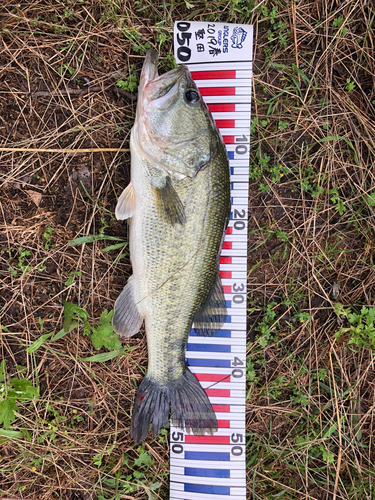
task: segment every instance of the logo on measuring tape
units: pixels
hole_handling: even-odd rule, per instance
[[[239,27],[235,27],[233,30],[232,36],[231,37],[232,43],[231,47],[234,48],[242,49],[243,47],[242,43],[245,41],[247,34],[245,30],[243,28]]]

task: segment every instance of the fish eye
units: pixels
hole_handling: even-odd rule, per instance
[[[195,90],[187,90],[185,94],[185,98],[186,102],[193,104],[199,102],[200,98],[199,93]]]

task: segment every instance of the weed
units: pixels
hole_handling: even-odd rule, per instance
[[[257,381],[259,377],[257,376],[254,364],[250,356],[247,358],[246,365],[246,380],[250,383],[255,382]]]
[[[289,240],[287,233],[286,233],[283,231],[276,229],[275,228],[274,232],[277,238],[282,242],[288,242]]]
[[[334,305],[335,312],[339,317],[342,316],[348,319],[350,326],[348,327],[341,327],[335,335],[336,339],[339,339],[344,333],[349,335],[348,345],[352,345],[357,346],[358,350],[364,347],[375,351],[375,327],[374,323],[375,319],[375,308],[368,308],[364,306],[361,309],[359,313],[352,313],[350,308],[345,308],[342,303],[338,302]]]
[[[343,16],[341,13],[339,16],[332,21],[332,26],[338,28],[340,28],[342,26],[343,22]]]
[[[135,459],[130,458],[127,454],[123,454],[121,460],[121,469],[117,472],[113,478],[106,478],[102,481],[107,490],[115,491],[115,496],[110,493],[110,497],[103,492],[98,494],[98,500],[120,499],[122,495],[128,495],[138,490],[143,489],[147,496],[148,500],[156,500],[159,496],[154,492],[159,489],[162,483],[155,478],[149,471],[154,461],[153,457],[140,446],[137,451],[139,456]],[[102,467],[103,453],[93,457],[93,462],[98,467]],[[129,473],[124,473],[120,471],[126,468],[129,470]],[[112,448],[105,455],[110,455]]]
[[[27,272],[27,271],[32,269],[32,266],[27,266],[25,263],[25,259],[30,256],[31,256],[31,251],[24,249],[20,246],[18,249],[19,254],[18,259],[18,264],[17,264],[23,275]]]
[[[75,277],[78,277],[82,275],[82,272],[80,271],[74,271],[69,273],[69,277],[67,281],[64,283],[67,287],[72,285]]]
[[[147,50],[151,48],[151,46],[149,42],[141,43],[141,36],[137,30],[133,28],[123,28],[122,32],[126,38],[130,41],[132,45],[132,49],[135,53],[139,53],[143,56],[145,54]]]
[[[293,321],[297,321],[301,323],[305,323],[310,321],[312,320],[311,316],[308,312],[304,311],[298,311],[293,317]]]
[[[138,86],[138,81],[137,76],[134,72],[133,74],[134,68],[134,66],[131,66],[129,71],[130,73],[126,80],[119,80],[116,84],[121,90],[125,90],[131,93],[132,93],[136,90]]]
[[[261,154],[258,150],[256,157],[258,159],[258,163],[250,166],[249,175],[250,179],[257,180],[264,178],[269,178],[271,182],[275,183],[280,181],[281,178],[288,172],[287,168],[279,163],[273,163],[270,156],[266,153]],[[266,182],[259,182],[259,189],[264,192],[269,191],[270,187]]]
[[[332,21],[332,27],[337,29],[338,32],[339,30],[344,37],[347,33],[348,31],[348,28],[344,27],[343,29],[342,27],[344,20],[343,14],[340,14],[339,16]]]
[[[366,197],[366,200],[369,206],[371,207],[375,207],[375,191],[373,191],[370,195]]]
[[[32,255],[31,251],[23,248],[24,247],[18,247],[17,252],[18,250],[18,257],[17,255],[18,260],[15,268],[9,265],[8,270],[15,278],[18,274],[21,270],[21,276],[23,276],[29,271],[33,269],[33,266],[27,265],[26,261],[28,257]],[[8,262],[10,263],[17,257],[12,253],[17,251],[12,248],[7,251],[9,257]]]
[[[349,93],[353,92],[354,88],[355,90],[355,84],[350,80],[352,79],[348,78],[346,80],[346,84],[345,88]]]
[[[334,204],[337,211],[339,212],[340,216],[344,214],[347,210],[345,205],[340,197],[336,186],[333,187],[333,188],[329,190],[329,195],[331,195],[331,200],[333,204]]]
[[[65,75],[66,71],[67,72],[71,75],[73,75],[75,72],[76,71],[75,68],[69,65],[64,63],[57,69],[57,72],[61,75]]]
[[[308,193],[314,198],[318,197],[324,193],[324,188],[319,182],[314,168],[312,164],[308,162],[306,167],[303,171],[303,176],[301,180],[301,189],[307,193]]]
[[[290,396],[290,399],[292,403],[298,406],[307,406],[308,400],[308,395],[299,390],[295,390],[293,395]]]
[[[288,25],[281,19],[279,14],[277,5],[273,5],[271,10],[269,12],[263,3],[261,11],[262,16],[267,17],[271,26],[267,33],[267,40],[272,43],[273,42],[278,43],[281,48],[285,49],[287,46],[287,40],[290,35],[290,31],[287,27]]]
[[[73,240],[69,241],[69,246],[78,246],[82,244],[91,243],[98,241],[107,240],[114,241],[118,241],[119,243],[106,247],[101,251],[106,252],[126,247],[128,243],[125,239],[117,237],[104,234],[104,230],[109,226],[102,220],[104,224],[99,230],[97,235],[90,235],[82,237],[77,238]],[[123,254],[124,256],[128,254]]]
[[[65,46],[60,48],[60,50],[67,51],[67,55],[71,52],[72,52],[76,49],[77,45],[77,44],[76,40],[75,40],[71,39],[73,40],[68,40]]]
[[[70,20],[72,19],[75,12],[74,9],[70,9],[66,7],[65,7],[63,11],[63,17],[68,18],[66,19]]]
[[[12,378],[10,379],[6,369],[6,362],[4,359],[0,364],[0,424],[3,424],[4,428],[7,429],[11,426],[9,425],[16,420],[15,412],[19,412],[19,408],[18,404],[22,401],[26,401],[33,400],[34,398],[39,396],[39,392],[37,388],[33,386],[31,381],[25,378],[20,379],[18,378]]]
[[[168,38],[167,34],[165,32],[161,32],[156,35],[156,40],[158,44],[158,51],[160,52],[161,49],[163,45],[164,45]]]
[[[284,132],[288,129],[289,125],[288,122],[280,120],[278,123],[278,129],[280,132]]]
[[[44,233],[43,234],[44,239],[45,237],[46,242],[44,246],[46,250],[53,247],[54,245],[52,241],[53,228],[51,226],[47,226]]]
[[[158,440],[160,444],[166,444],[168,441],[169,429],[167,428],[163,429],[162,428],[158,436]]]
[[[114,327],[111,322],[114,311],[108,312],[105,308],[98,321],[89,321],[89,314],[82,308],[72,303],[64,302],[64,317],[63,328],[57,333],[53,332],[47,333],[42,335],[27,348],[27,353],[33,353],[42,346],[47,347],[45,343],[54,342],[62,338],[75,329],[79,328],[83,328],[83,335],[90,336],[92,343],[97,351],[104,347],[110,352],[97,354],[86,358],[79,358],[83,361],[100,362],[104,362],[114,358],[132,349],[131,346],[122,347],[118,334],[114,333]]]
[[[276,302],[270,302],[265,307],[262,319],[257,325],[256,329],[260,331],[259,342],[260,346],[264,348],[268,345],[269,340],[270,340],[272,335],[275,331],[276,326],[278,325],[277,320],[275,323],[276,312],[275,310]]]

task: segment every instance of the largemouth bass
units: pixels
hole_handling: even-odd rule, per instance
[[[186,365],[185,352],[188,335],[194,322],[197,333],[201,335],[213,335],[224,322],[226,315],[225,301],[219,273],[219,255],[230,211],[230,190],[228,157],[223,141],[209,112],[187,68],[183,65],[159,77],[157,67],[158,54],[150,49],[146,56],[140,79],[136,118],[131,134],[131,181],[120,197],[116,209],[116,219],[129,219],[129,244],[133,274],[115,304],[113,323],[118,334],[128,337],[137,333],[144,319],[148,346],[148,371],[138,390],[133,409],[131,434],[137,444],[147,436],[151,423],[154,437],[168,424],[170,406],[172,424],[198,435],[215,432],[217,428],[216,416],[206,394]]]

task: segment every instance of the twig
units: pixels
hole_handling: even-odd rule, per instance
[[[333,500],[335,500],[337,496],[338,484],[340,473],[341,464],[342,456],[342,442],[341,423],[339,410],[337,398],[336,385],[334,377],[334,371],[331,351],[332,353],[333,345],[329,354],[329,355],[332,374],[332,378],[335,397],[336,414],[338,430],[339,438],[339,448],[337,464],[336,475],[333,494]]]
[[[296,11],[295,0],[293,0],[292,3],[292,23],[293,35],[295,47],[295,51],[296,65],[298,69],[299,67],[298,48],[297,38],[296,27]],[[300,84],[301,84],[300,75],[298,72],[298,79]]]
[[[0,152],[28,152],[51,153],[61,153],[76,154],[89,153],[112,152],[130,152],[130,149],[120,148],[87,148],[79,149],[57,148],[53,148],[49,149],[43,148],[24,148],[0,147]]]
[[[102,86],[97,86],[95,87],[89,87],[81,89],[62,89],[42,91],[38,91],[31,93],[31,97],[55,96],[64,95],[76,95],[81,96],[89,94],[87,93],[98,92],[104,89]],[[136,96],[124,90],[120,89],[114,85],[111,85],[104,90],[112,90],[118,94],[126,97],[132,100],[136,100]]]

